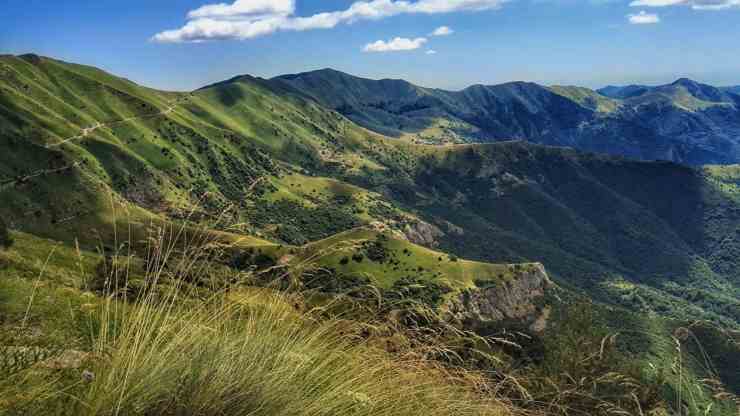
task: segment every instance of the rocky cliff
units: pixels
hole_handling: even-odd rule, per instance
[[[517,326],[524,325],[534,332],[540,332],[545,329],[549,313],[549,309],[545,303],[546,291],[554,286],[541,263],[532,264],[511,266],[514,271],[514,277],[504,282],[487,285],[483,284],[476,288],[463,291],[451,298],[444,307],[444,314],[447,319],[472,329],[513,323]]]

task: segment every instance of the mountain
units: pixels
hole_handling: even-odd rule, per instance
[[[271,80],[242,76],[189,93],[170,93],[146,89],[95,69],[35,56],[3,57],[0,109],[3,136],[0,171],[4,201],[0,209],[13,227],[47,237],[73,239],[82,224],[104,234],[115,222],[116,204],[130,204],[129,218],[137,222],[187,219],[210,222],[225,215],[229,223],[240,223],[239,233],[300,246],[365,224],[382,223],[418,244],[440,248],[464,258],[497,263],[542,262],[557,279],[608,301],[617,275],[632,281],[646,297],[661,293],[672,298],[667,310],[689,317],[692,303],[681,296],[679,287],[706,292],[703,316],[727,323],[740,321],[735,301],[725,295],[728,286],[737,291],[739,266],[730,254],[736,247],[734,231],[740,226],[734,194],[725,192],[734,185],[732,172],[718,167],[702,172],[670,163],[636,162],[521,141],[479,145],[423,146],[371,133],[324,106],[303,83],[326,83],[320,90],[334,89],[334,105],[357,106],[365,95],[394,102],[405,96],[433,100],[489,130],[541,132],[544,142],[587,121],[595,111],[578,104],[595,97],[580,89],[562,87],[552,90],[528,83],[510,83],[492,87],[474,86],[457,93],[416,88],[402,81],[369,82],[332,71],[320,71],[300,81],[290,77]],[[649,93],[660,97],[686,97],[689,90],[707,102],[727,99],[711,89],[699,91],[681,83]],[[99,238],[88,235],[76,237],[95,243]],[[612,100],[591,103],[609,107]],[[479,114],[468,113],[479,106]]]
[[[739,95],[740,95],[740,86],[732,86],[730,87],[723,87],[722,89],[725,91]]]
[[[320,103],[341,113],[362,126],[383,134],[409,137],[419,142],[456,142],[473,140],[480,141],[538,136],[539,142],[548,143],[557,141],[558,137],[565,136],[587,117],[589,110],[543,87],[530,83],[516,82],[494,86],[475,85],[458,92],[419,87],[402,80],[368,80],[328,69],[313,72],[277,77],[273,81],[284,82],[311,96]]]
[[[581,150],[605,153],[644,160],[668,160],[692,165],[737,163],[740,159],[740,143],[737,138],[740,131],[740,98],[734,94],[684,78],[666,86],[652,87],[635,85],[624,87],[609,87],[596,91],[583,88],[558,86],[546,87],[531,83],[510,83],[493,86],[476,85],[460,91],[448,91],[418,87],[401,80],[372,80],[354,77],[331,69],[312,72],[279,77],[274,80],[289,84],[306,93],[320,103],[341,113],[364,127],[380,133],[424,143],[494,142],[503,140],[520,139],[542,144],[573,147]]]
[[[620,133],[643,131],[628,122],[628,115],[649,126],[653,110],[669,118],[653,128],[669,129],[689,112],[699,119],[731,115],[733,95],[684,80],[622,101],[576,87],[544,87],[527,82],[473,87],[457,92],[421,88],[399,80],[371,81],[328,70],[271,79],[241,76],[186,93],[148,89],[100,70],[34,55],[0,57],[0,215],[18,241],[16,250],[0,258],[0,271],[8,265],[17,281],[38,275],[20,253],[33,250],[36,267],[44,263],[38,249],[93,252],[103,242],[102,253],[128,246],[141,263],[154,226],[182,226],[189,237],[202,227],[219,242],[235,245],[209,279],[187,276],[200,291],[229,276],[294,267],[299,271],[277,287],[290,286],[305,278],[307,263],[315,263],[314,278],[300,283],[328,294],[360,291],[355,300],[395,299],[443,304],[462,327],[497,336],[507,318],[544,316],[564,300],[589,298],[615,331],[652,334],[665,343],[675,328],[698,319],[736,330],[740,325],[740,170],[735,166],[691,167],[671,162],[641,161],[565,147],[561,144],[616,153],[633,145],[631,156],[655,151],[656,143],[620,137]],[[553,146],[523,140],[432,146],[427,142],[455,142],[493,132],[503,137],[530,137]],[[597,137],[615,139],[586,145],[584,132],[594,128],[595,119],[611,125]],[[58,282],[67,282],[78,264],[70,259],[51,268]],[[559,287],[557,297],[546,293],[544,269]],[[407,141],[372,131],[388,125]],[[640,340],[656,354],[658,342]],[[27,298],[19,297],[17,310],[24,310]],[[699,152],[687,142],[684,154]],[[402,318],[389,314],[382,322]],[[488,313],[499,319],[479,319]]]
[[[647,91],[649,88],[648,86],[640,85],[629,85],[627,86],[609,86],[596,90],[597,93],[602,95],[608,97],[616,99],[621,99],[630,98],[635,96],[640,95]]]
[[[736,102],[736,97],[730,95],[735,87],[723,87],[719,88],[697,82],[687,78],[681,78],[670,84],[652,87],[641,85],[631,85],[622,87],[614,86],[610,86],[597,90],[598,93],[611,98],[624,100],[645,95],[665,94],[663,95],[674,96],[683,93],[688,95],[693,99],[701,101],[719,103],[728,103],[732,104]]]

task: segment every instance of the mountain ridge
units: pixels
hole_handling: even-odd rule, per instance
[[[288,83],[313,97],[318,102],[341,113],[360,125],[382,134],[429,144],[478,142],[519,139],[550,145],[572,146],[585,151],[603,152],[646,160],[663,159],[692,165],[737,163],[740,159],[740,97],[720,89],[683,78],[662,86],[654,87],[639,86],[613,87],[596,91],[580,87],[542,86],[534,83],[514,82],[488,86],[479,84],[457,91],[419,87],[406,81],[359,78],[336,70],[319,70],[275,78],[271,80]]]
[[[101,230],[112,211],[105,206],[102,189],[110,189],[121,202],[133,204],[137,221],[144,222],[154,218],[186,218],[193,209],[199,218],[215,217],[223,208],[232,206],[232,222],[244,224],[243,232],[262,239],[300,245],[364,224],[382,222],[421,244],[486,262],[543,262],[558,278],[580,287],[613,272],[660,286],[668,282],[666,274],[686,277],[689,285],[702,285],[702,275],[717,281],[733,281],[735,261],[710,250],[720,243],[733,250],[737,241],[727,232],[740,224],[733,206],[735,173],[731,167],[700,171],[672,163],[645,162],[522,141],[446,146],[419,145],[374,134],[310,100],[294,86],[251,77],[237,77],[191,93],[166,93],[137,87],[94,70],[81,77],[74,65],[51,61],[36,63],[7,58],[0,79],[0,117],[3,121],[2,191],[9,196],[2,209],[21,230],[62,238],[77,229],[79,220]],[[557,93],[515,82],[493,89],[481,85],[465,92],[474,99],[500,102],[507,95],[521,106],[565,102],[587,116],[596,113]],[[670,190],[682,208],[656,201],[654,194]],[[649,248],[662,263],[642,264],[636,254]],[[711,297],[734,316],[731,303]],[[633,230],[635,235],[618,237],[617,230]],[[594,200],[577,197],[588,188]]]

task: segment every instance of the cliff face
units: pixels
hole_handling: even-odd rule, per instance
[[[513,323],[526,326],[534,332],[540,332],[545,329],[550,310],[544,303],[544,298],[547,290],[553,286],[542,264],[531,264],[518,267],[514,278],[503,283],[464,291],[450,299],[445,306],[445,317],[450,320],[472,329],[500,324]]]

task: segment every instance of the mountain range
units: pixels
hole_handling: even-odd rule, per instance
[[[272,80],[287,83],[322,104],[339,112],[364,127],[383,134],[415,140],[422,143],[458,142],[490,142],[519,139],[541,144],[573,147],[580,150],[618,155],[641,160],[666,160],[692,165],[737,163],[740,159],[740,97],[733,88],[722,89],[684,79],[663,86],[653,87],[639,86],[609,87],[596,91],[581,87],[563,86],[547,87],[532,83],[516,82],[490,86],[476,85],[460,91],[449,91],[419,87],[402,80],[369,80],[327,69],[312,72],[278,77]]]
[[[264,79],[243,75],[190,92],[169,92],[146,88],[96,68],[34,55],[0,56],[0,216],[26,245],[38,244],[36,238],[50,239],[70,249],[93,251],[102,242],[110,246],[122,240],[146,240],[148,223],[206,227],[219,238],[238,242],[246,254],[226,264],[241,267],[243,258],[276,265],[343,244],[371,241],[352,255],[327,257],[322,264],[339,286],[372,284],[383,290],[419,284],[451,284],[465,303],[477,292],[523,294],[510,309],[543,312],[540,264],[562,290],[641,317],[636,328],[616,319],[628,331],[651,331],[667,322],[703,319],[728,328],[740,329],[740,168],[730,165],[689,165],[735,163],[740,129],[740,95],[684,79],[659,87],[609,87],[598,92],[578,87],[550,87],[518,82],[492,86],[474,86],[458,92],[422,88],[401,80],[368,80],[329,70]],[[740,387],[732,365],[720,370],[734,390]],[[535,276],[537,287],[514,283],[516,276]]]
[[[548,134],[568,131],[568,126],[610,109],[611,99],[583,89],[564,88],[583,103],[593,98],[593,110],[548,88],[523,83],[472,87],[458,94],[423,89],[402,81],[366,81],[329,70],[268,80],[243,75],[190,93],[171,93],[144,88],[96,69],[32,55],[2,58],[0,116],[3,120],[0,177],[6,196],[1,208],[19,228],[48,237],[68,238],[84,224],[104,231],[114,215],[103,189],[110,189],[119,201],[135,206],[129,215],[141,223],[148,218],[212,218],[228,207],[232,222],[243,224],[241,233],[291,244],[305,244],[364,224],[382,223],[422,245],[441,248],[465,258],[491,262],[542,262],[552,274],[578,287],[602,293],[616,275],[647,285],[644,290],[670,291],[679,310],[687,304],[675,282],[710,293],[704,314],[728,322],[740,322],[737,301],[723,295],[727,285],[737,291],[740,266],[731,254],[740,243],[734,230],[740,229],[740,209],[736,205],[737,170],[718,166],[697,170],[673,163],[634,161],[524,141],[434,146],[383,136],[353,124],[369,125],[369,117],[420,121],[402,110],[404,106],[422,107],[422,102],[435,103],[434,109],[410,111],[415,115],[455,108],[463,112],[487,102],[486,116],[499,117],[486,128],[534,131],[557,124]],[[701,102],[723,103],[734,96],[686,80],[637,96],[667,96],[668,92],[688,91]],[[369,109],[367,113],[353,114],[347,108]],[[385,103],[368,108],[364,100]]]

